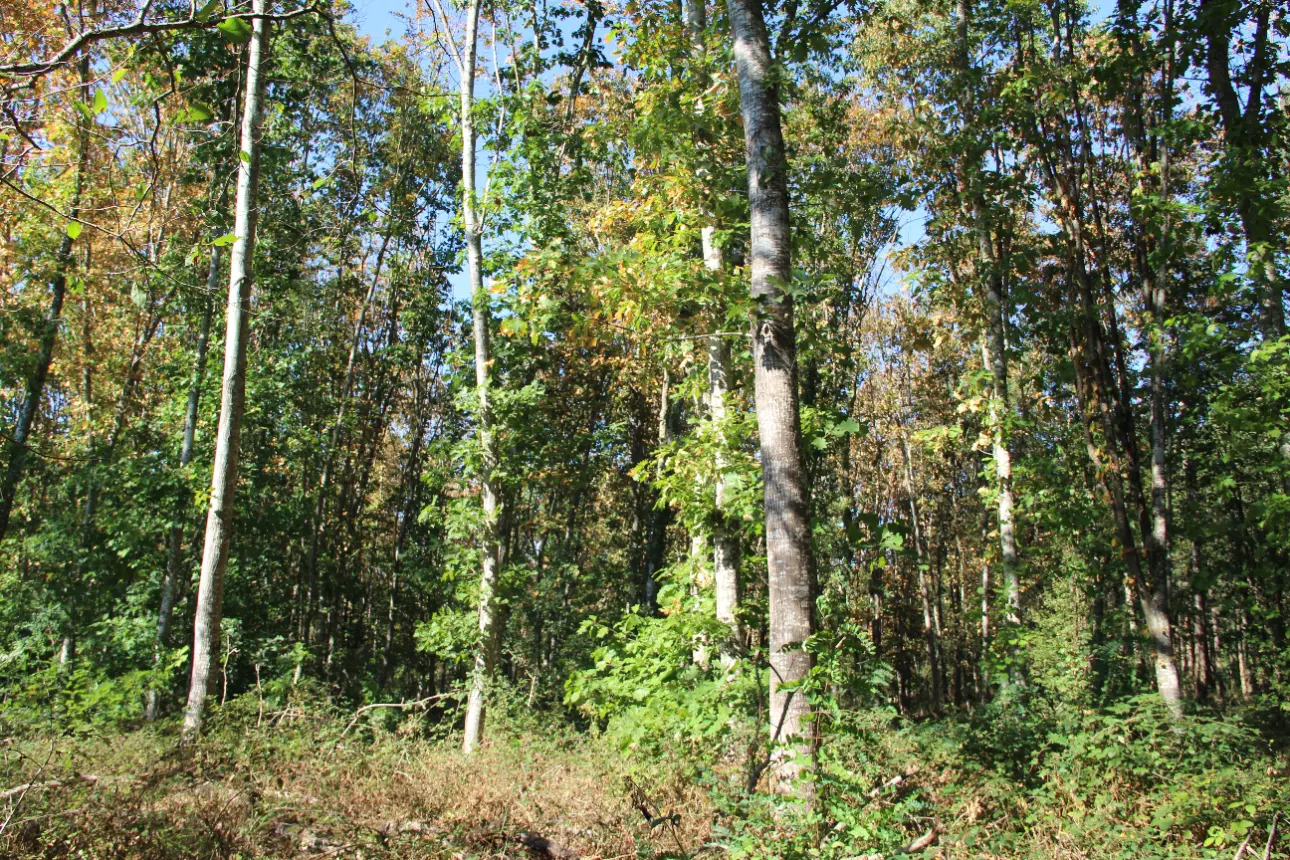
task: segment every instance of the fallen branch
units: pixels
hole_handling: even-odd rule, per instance
[[[50,761],[55,750],[55,742],[51,740],[49,751],[45,759],[33,775],[31,782],[14,790],[5,793],[5,801],[14,796],[9,792],[16,792],[17,800],[10,809],[2,824],[0,824],[0,836],[6,830],[21,806],[28,792],[32,787],[36,778],[38,778]],[[18,754],[23,757],[21,752]]]
[[[931,845],[937,838],[940,832],[940,825],[934,825],[929,831],[911,842],[903,850],[904,853],[911,854],[919,852]]]
[[[50,789],[68,785],[85,784],[91,785],[133,779],[126,776],[106,778],[91,774],[82,774],[70,778],[49,780],[41,782],[31,782],[0,791],[0,800],[9,800],[16,796],[23,795],[29,791]]]
[[[867,799],[873,800],[879,797],[884,790],[898,786],[918,773],[920,768],[916,765],[903,772],[894,776],[870,791],[866,795]]]

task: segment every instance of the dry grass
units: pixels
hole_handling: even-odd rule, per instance
[[[542,856],[519,842],[526,833],[554,842],[553,851],[584,858],[689,856],[708,839],[712,814],[703,791],[665,768],[633,776],[660,812],[678,812],[680,824],[649,827],[630,800],[628,767],[621,757],[592,739],[496,733],[492,742],[467,759],[457,751],[456,743],[385,735],[375,740],[339,737],[339,725],[334,719],[310,718],[212,735],[194,750],[179,752],[170,736],[146,730],[106,740],[58,740],[39,781],[60,780],[63,784],[29,790],[0,838],[0,857],[209,858],[297,857],[508,858]],[[50,740],[23,741],[25,760],[13,755],[9,786],[31,781],[32,769],[18,766],[49,753]],[[16,797],[0,808],[2,821]]]

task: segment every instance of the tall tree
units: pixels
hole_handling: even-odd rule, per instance
[[[811,671],[812,657],[804,647],[815,628],[815,589],[810,526],[810,505],[803,460],[792,296],[788,289],[792,281],[787,162],[769,37],[760,0],[728,0],[744,132],[749,194],[752,325],[755,398],[764,482],[765,532],[769,586],[770,638],[770,737],[775,749],[771,780],[775,791],[810,799],[814,791],[802,773],[802,760],[813,749],[815,726],[811,709],[801,685]]]
[[[475,651],[466,710],[463,751],[470,754],[478,745],[484,733],[486,687],[495,669],[500,648],[501,626],[497,600],[503,548],[500,532],[500,497],[496,473],[499,461],[499,450],[490,402],[490,348],[491,326],[490,296],[484,285],[481,232],[479,223],[476,175],[475,87],[479,17],[482,0],[469,0],[465,10],[465,32],[460,46],[448,40],[459,77],[462,191],[461,209],[472,310],[477,427],[481,451],[480,488],[483,517],[478,605],[478,642]],[[448,21],[441,4],[434,0],[444,22]]]
[[[233,530],[234,506],[245,399],[250,303],[254,274],[263,111],[269,26],[264,17],[266,0],[252,0],[251,36],[248,46],[235,204],[234,239],[231,253],[221,400],[204,545],[195,614],[191,677],[183,725],[183,738],[190,742],[200,733],[213,662],[220,638],[224,581]]]

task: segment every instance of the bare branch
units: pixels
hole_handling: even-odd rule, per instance
[[[35,62],[0,65],[0,75],[27,77],[42,75],[67,62],[85,48],[102,40],[181,31],[211,29],[228,20],[253,18],[253,13],[239,13],[199,20],[195,15],[180,20],[147,22],[143,19],[151,5],[149,1],[135,20],[131,24],[82,31],[49,59]],[[317,7],[308,6],[284,13],[259,16],[268,21],[286,21],[308,14],[317,14],[330,19],[328,15]]]

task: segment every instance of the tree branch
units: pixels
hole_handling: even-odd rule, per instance
[[[199,18],[195,15],[180,20],[145,22],[144,17],[152,5],[149,1],[144,6],[139,16],[130,24],[83,31],[47,60],[0,65],[0,75],[27,77],[42,75],[67,62],[84,48],[103,40],[191,30],[211,29],[228,20],[259,17],[266,21],[287,21],[310,13],[322,15],[330,20],[330,16],[317,7],[309,6],[283,13],[255,16],[251,13],[236,13],[221,17]]]

